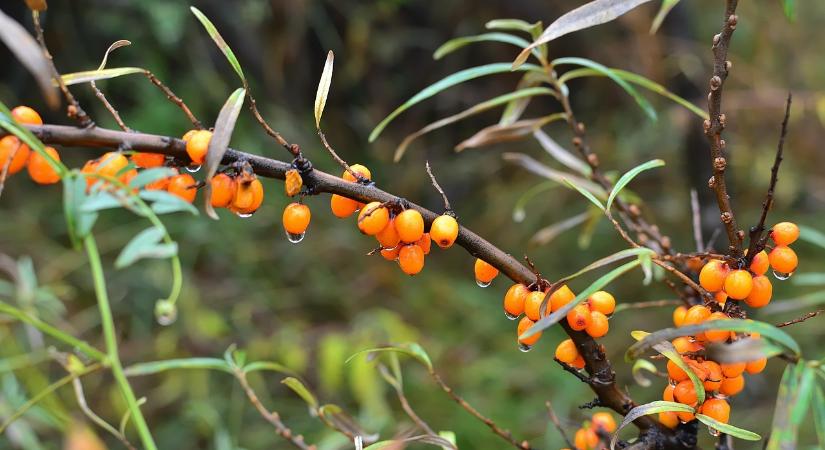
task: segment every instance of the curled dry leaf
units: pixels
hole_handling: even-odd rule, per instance
[[[285,192],[287,196],[292,197],[298,194],[300,191],[303,183],[302,178],[298,170],[294,169],[290,169],[285,174]]]

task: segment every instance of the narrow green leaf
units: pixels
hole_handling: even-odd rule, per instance
[[[581,187],[577,184],[575,184],[568,179],[563,179],[564,183],[568,186],[576,190],[591,202],[602,211],[606,211],[604,206],[593,194]]]
[[[578,271],[561,279],[562,282],[567,282],[595,269],[611,264],[618,261],[632,257],[638,257],[644,255],[655,255],[654,251],[648,248],[640,247],[636,248],[625,249],[599,259],[590,264]]]
[[[649,403],[637,406],[629,411],[611,438],[610,449],[613,450],[618,439],[619,432],[634,420],[645,415],[657,414],[661,412],[692,412],[695,410],[691,407],[680,403],[665,401],[654,401]]]
[[[423,128],[405,137],[396,150],[394,156],[394,161],[397,162],[402,158],[411,142],[425,134],[469,117],[480,113],[517,99],[545,95],[555,95],[554,91],[548,88],[538,87],[522,89],[498,96],[473,106],[459,113],[439,120],[429,124]]]
[[[590,215],[586,212],[574,216],[552,224],[539,230],[530,238],[529,243],[532,246],[542,246],[548,244],[562,233],[571,229],[585,222]]]
[[[52,83],[52,73],[50,65],[38,43],[24,27],[0,10],[0,39],[20,62],[35,78],[49,106],[56,108],[60,103],[57,90]],[[4,65],[10,64],[8,60]]]
[[[524,137],[532,134],[543,126],[554,121],[566,120],[566,113],[554,113],[549,115],[532,119],[522,119],[506,125],[496,124],[484,128],[460,143],[455,148],[456,152],[460,152],[469,148],[477,148],[498,143],[522,140]]]
[[[651,362],[645,359],[640,359],[635,361],[632,368],[632,375],[637,384],[643,387],[648,387],[652,384],[651,380],[644,375],[644,371],[655,374],[658,373],[656,366]]]
[[[477,35],[460,37],[452,39],[444,43],[434,52],[433,57],[436,61],[451,53],[470,44],[480,42],[498,42],[507,43],[523,48],[529,45],[529,42],[522,38],[507,33],[494,32]]]
[[[822,390],[821,386],[817,385],[814,389],[814,394],[812,402],[812,407],[814,414],[814,420],[817,437],[821,448],[825,448],[825,395]]]
[[[139,189],[150,183],[173,176],[178,173],[175,169],[167,167],[154,167],[156,168],[151,168],[140,171],[129,183],[129,187]]]
[[[139,260],[146,258],[153,258],[162,259],[170,257],[177,254],[177,243],[168,243],[160,244],[161,239],[166,235],[163,229],[153,226],[142,231],[135,236],[123,249],[115,262],[115,267],[120,269],[129,266]]]
[[[171,370],[185,369],[189,370],[193,369],[216,370],[231,373],[231,370],[223,359],[217,358],[196,357],[194,358],[185,358],[137,363],[124,368],[124,372],[127,377],[142,376],[151,375]]]
[[[817,272],[813,273],[795,273],[791,283],[797,286],[820,286],[825,285],[825,272]]]
[[[298,376],[296,372],[281,364],[275,362],[267,361],[256,361],[245,365],[242,370],[246,373],[249,373],[257,371],[268,371],[282,373],[297,378]]]
[[[713,418],[702,414],[696,414],[696,419],[710,427],[728,435],[741,439],[751,441],[758,441],[762,439],[760,435],[756,433],[725,423],[720,422]]]
[[[790,421],[793,427],[798,428],[807,415],[810,404],[814,394],[814,389],[816,386],[816,368],[804,364],[801,375],[796,396],[796,404],[790,409]],[[805,363],[801,360],[799,364]]]
[[[108,191],[98,191],[90,194],[86,197],[81,206],[81,212],[90,213],[108,209],[121,208],[131,208],[133,205],[133,201],[131,198],[118,195]]]
[[[132,74],[141,74],[146,73],[146,69],[135,67],[124,67],[120,68],[115,68],[94,70],[84,71],[60,75],[63,81],[67,85],[72,85],[109,79]]]
[[[406,343],[394,346],[388,346],[372,348],[359,351],[349,357],[344,363],[348,363],[358,356],[364,354],[368,354],[382,352],[393,352],[407,354],[420,362],[430,370],[434,369],[433,368],[431,360],[425,350],[418,343]]]
[[[328,53],[319,83],[317,89],[314,105],[314,109],[316,125],[316,129],[320,129],[320,122],[327,99],[329,93],[333,71],[334,54],[331,49]]]
[[[637,103],[648,116],[652,120],[657,120],[657,113],[648,100],[643,97],[639,92],[618,75],[611,69],[594,61],[585,58],[573,57],[556,58],[552,63],[554,66],[565,65],[576,65],[586,67],[594,70],[603,74],[612,80],[625,90],[628,94],[632,96]]]
[[[489,21],[485,25],[486,29],[513,30],[520,31],[532,34],[536,29],[541,27],[541,22],[531,23],[518,19],[496,19]]]
[[[639,174],[644,171],[663,166],[666,164],[662,159],[655,159],[639,165],[635,167],[621,176],[614,186],[608,197],[605,209],[609,210],[615,198],[624,187]]]
[[[363,450],[378,450],[388,448],[394,449],[407,447],[405,444],[415,442],[454,449],[455,448],[450,441],[439,436],[423,435],[409,437],[390,440],[380,441],[368,446]]]
[[[318,406],[318,402],[316,397],[311,393],[301,381],[296,378],[292,377],[287,377],[280,382],[286,385],[301,397],[307,404],[312,411],[317,410]]]
[[[244,84],[246,84],[246,80],[241,67],[234,53],[220,34],[214,25],[200,10],[193,6],[189,8],[206,30],[210,36],[226,58]]]
[[[418,103],[431,97],[451,87],[473,79],[493,74],[510,72],[510,65],[506,63],[494,63],[486,65],[465,69],[450,75],[427,87],[419,92],[396,109],[380,122],[372,131],[369,136],[369,142],[374,142],[388,124],[404,111]],[[540,66],[525,64],[518,70],[525,71],[543,72]]]
[[[197,209],[191,204],[176,196],[165,191],[155,190],[141,190],[138,195],[144,200],[152,203],[152,210],[159,215],[175,212],[189,212],[194,215],[198,214]]]
[[[229,96],[221,110],[215,123],[213,135],[210,140],[204,165],[205,173],[205,187],[203,197],[205,210],[210,218],[217,220],[219,219],[212,206],[211,201],[211,180],[217,171],[226,152],[245,98],[246,90],[243,88],[238,88]]]
[[[803,225],[799,225],[800,231],[799,239],[820,247],[825,249],[825,234],[813,228]]]
[[[655,34],[660,27],[666,17],[671,10],[678,4],[680,0],[663,0],[661,5],[651,25],[650,34]]]
[[[513,100],[506,104],[498,123],[502,125],[510,124],[520,119],[531,102],[531,97],[526,97]],[[550,83],[551,81],[546,73],[526,72],[521,78],[517,84],[515,90],[520,90],[530,88],[540,87],[545,83]],[[553,96],[558,96],[554,91]]]
[[[703,382],[692,369],[688,365],[677,351],[671,342],[664,341],[653,345],[653,348],[675,364],[686,373],[692,382],[697,398],[697,404],[700,405],[704,403],[706,395]]]

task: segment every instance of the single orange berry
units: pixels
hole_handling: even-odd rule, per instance
[[[679,420],[685,423],[691,422],[691,421],[695,420],[695,414],[690,412],[676,412],[676,414]],[[689,406],[694,406],[695,408],[695,405],[691,405]]]
[[[364,178],[371,181],[371,173],[368,168],[360,164],[355,164],[350,166],[350,168],[353,172],[357,173]],[[342,175],[343,179],[350,182],[356,182],[357,180],[350,172],[345,170]]]
[[[220,208],[225,208],[231,204],[236,192],[237,187],[234,179],[225,173],[218,173],[211,179],[211,193],[210,202],[213,207]]]
[[[474,265],[475,279],[476,277],[477,282],[484,284],[488,284],[499,274],[499,270],[485,261],[481,259],[477,258]]]
[[[124,155],[118,152],[108,152],[99,158],[96,165],[95,172],[102,176],[117,177],[121,171],[128,165],[129,161]]]
[[[358,227],[361,232],[367,235],[375,235],[382,231],[389,223],[389,210],[379,202],[371,202],[364,207],[359,214],[358,221]]]
[[[35,125],[42,125],[43,121],[40,115],[33,109],[29,107],[25,106],[18,106],[11,110],[11,115],[14,120],[22,124]]]
[[[396,230],[402,242],[407,243],[413,243],[419,240],[422,236],[424,232],[424,222],[422,216],[417,210],[407,209],[402,212],[395,218],[394,222]]]
[[[743,300],[749,295],[752,289],[752,276],[748,270],[732,270],[725,279],[725,286],[724,288],[729,298],[737,300]]]
[[[574,437],[574,444],[578,450],[595,450],[599,443],[599,438],[595,431],[591,429],[580,428],[576,433]]]
[[[144,187],[145,190],[166,190],[170,181],[171,177],[165,177],[167,178],[162,178],[147,184]],[[177,169],[172,169],[176,174],[178,173]],[[85,165],[84,168],[85,171]]]
[[[429,255],[431,248],[431,238],[429,233],[424,233],[420,239],[415,243],[423,250],[425,255]]]
[[[591,312],[589,308],[586,304],[578,304],[567,314],[567,322],[571,329],[578,331],[584,330],[591,324]]]
[[[436,218],[431,224],[430,233],[431,237],[440,248],[449,248],[455,241],[458,235],[459,230],[459,226],[456,219],[449,215],[445,214]]]
[[[587,302],[591,310],[600,312],[605,315],[609,315],[614,312],[616,303],[615,298],[609,293],[605,291],[597,291],[587,298]]]
[[[599,430],[603,431],[607,433],[613,433],[616,429],[616,423],[613,417],[610,413],[604,412],[599,412],[592,415],[591,426],[594,430]]]
[[[591,311],[590,316],[590,322],[585,329],[588,335],[594,338],[598,338],[606,335],[609,329],[609,323],[606,315],[599,311]]]
[[[674,362],[669,359],[666,366],[669,378],[676,382],[680,382],[689,379],[688,374]]]
[[[147,168],[162,167],[164,164],[166,158],[164,154],[143,152],[137,152],[139,153],[134,153],[131,157],[132,162],[138,167],[143,168]]]
[[[311,213],[310,209],[307,205],[295,202],[288,204],[284,211],[282,217],[284,228],[287,233],[294,235],[301,235],[306,231],[311,219]]]
[[[761,372],[765,369],[767,362],[767,358],[763,358],[753,361],[747,362],[745,370],[750,374],[756,374]]]
[[[674,394],[674,398],[677,402],[688,405],[691,405],[696,403],[698,399],[695,389],[691,380],[685,380],[680,382],[675,386],[673,394]]]
[[[744,377],[741,375],[734,377],[727,377],[723,378],[719,391],[722,395],[732,396],[737,394],[743,390],[745,383]]]
[[[559,343],[555,351],[555,358],[567,364],[572,364],[576,359],[580,357],[580,354],[572,339],[566,339]]]
[[[524,311],[527,317],[535,321],[539,320],[540,316],[540,307],[546,295],[543,291],[530,291],[525,298]]]
[[[724,291],[719,291],[713,294],[716,301],[720,306],[724,306],[726,304],[728,297],[727,293]]]
[[[674,412],[670,411],[660,412],[658,418],[659,422],[666,427],[671,429],[675,429],[679,423],[679,419],[678,415]]]
[[[563,285],[557,289],[550,295],[549,302],[551,313],[556,311],[571,301],[577,296],[571,291],[567,285]]]
[[[750,271],[757,275],[764,275],[767,271],[770,264],[768,255],[766,251],[762,250],[754,256],[749,267]]]
[[[675,308],[672,314],[672,319],[675,327],[679,327],[683,325],[687,311],[687,307],[683,306],[679,306]]]
[[[769,259],[771,267],[777,272],[783,274],[791,274],[796,270],[798,263],[798,259],[796,253],[789,247],[781,245],[777,245],[769,254]]]
[[[711,260],[701,269],[699,276],[700,285],[710,292],[715,292],[719,291],[723,288],[725,280],[729,271],[729,267],[721,261],[717,260]]]
[[[380,253],[382,257],[389,261],[394,261],[398,259],[401,248],[401,246],[397,246],[390,249],[381,249]]]
[[[778,245],[789,245],[796,241],[800,233],[799,227],[795,223],[789,222],[781,222],[773,226],[770,235],[773,241]]]
[[[699,351],[703,348],[700,344],[693,341],[688,337],[683,336],[673,339],[672,343],[676,350],[680,354]]]
[[[721,367],[717,362],[706,360],[701,364],[707,373],[707,376],[703,383],[704,389],[709,392],[719,390],[724,379]]]
[[[527,287],[522,284],[518,283],[511,286],[506,293],[504,299],[504,308],[505,312],[509,317],[514,318],[524,313],[526,299],[530,293]]]
[[[187,154],[194,164],[200,165],[204,162],[212,136],[212,132],[205,130],[198,130],[190,136],[187,141],[186,148]]]
[[[16,136],[8,135],[0,139],[0,170],[9,164],[8,172],[8,176],[14,174],[20,171],[26,166],[30,153],[29,147],[21,142]],[[10,164],[8,161],[11,159]]]
[[[375,235],[376,238],[383,248],[392,248],[397,246],[401,240],[394,224],[398,217],[391,219],[388,225],[384,227],[385,228]]]
[[[746,362],[740,362],[738,363],[725,363],[721,364],[723,375],[727,378],[732,378],[736,377],[740,375],[745,371],[746,367]]]
[[[122,173],[119,177],[119,181],[123,184],[128,186],[132,179],[134,179],[138,174],[138,173],[137,169],[133,168],[132,168]]]
[[[674,397],[673,393],[675,386],[672,384],[668,383],[665,387],[665,388],[662,395],[663,400],[668,401],[674,401]]]
[[[726,423],[729,421],[730,411],[730,406],[726,400],[718,398],[710,398],[704,402],[700,410],[701,414],[708,416],[722,423]]]
[[[254,178],[253,180],[245,183],[236,183],[236,191],[230,209],[234,212],[241,215],[247,216],[252,214],[258,210],[262,203],[264,198],[264,189],[262,183],[258,178]]]
[[[745,298],[745,302],[749,307],[760,308],[766,306],[770,302],[772,295],[772,285],[769,279],[764,274],[753,278],[753,286],[751,291],[747,298]]]
[[[52,184],[57,183],[60,179],[59,175],[52,167],[49,161],[43,156],[36,152],[31,152],[27,167],[28,172],[32,180],[39,184]],[[61,161],[57,150],[52,147],[45,147],[45,150],[54,160]]]
[[[577,369],[582,369],[584,368],[586,364],[582,356],[580,354],[573,362],[569,364],[571,366]]]
[[[729,337],[731,333],[727,330],[711,330],[704,332],[705,337],[708,342],[725,342]],[[709,316],[708,320],[725,320],[730,318],[724,313],[722,312],[714,312]]]
[[[331,209],[334,215],[339,218],[346,218],[353,214],[359,207],[359,203],[356,201],[334,193],[331,197],[330,202]]]
[[[535,322],[531,320],[527,317],[522,317],[518,324],[517,331],[517,336],[519,336],[525,332],[533,326]],[[519,343],[523,345],[530,346],[534,345],[538,341],[541,336],[542,332],[540,331],[524,339],[520,339]]]
[[[189,203],[194,201],[197,192],[195,179],[190,174],[179,174],[170,178],[167,188],[168,192],[179,197]]]
[[[418,273],[423,269],[425,256],[423,251],[416,243],[402,246],[399,253],[398,262],[403,272],[409,275],[414,275]]]
[[[190,129],[192,130],[189,130],[183,135],[181,139],[186,142],[187,142],[200,130],[194,129]]]
[[[702,305],[696,305],[688,309],[685,315],[683,326],[695,325],[705,321],[711,316],[711,311],[706,307]]]

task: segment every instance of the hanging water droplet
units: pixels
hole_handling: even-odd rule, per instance
[[[524,209],[520,208],[519,209],[515,209],[513,212],[512,217],[515,222],[520,223],[524,221],[526,217],[526,212]]]
[[[789,279],[793,274],[793,272],[789,273],[780,272],[775,270],[773,270],[773,274],[776,279],[783,281]]]
[[[711,436],[718,437],[721,433],[719,430],[712,427],[708,427],[708,430]]]
[[[291,243],[296,244],[300,242],[304,239],[306,233],[298,233],[298,234],[286,232],[287,238]]]
[[[157,317],[157,321],[159,325],[164,326],[168,326],[173,324],[176,320],[176,314],[173,314],[169,315],[162,315]]]
[[[529,352],[532,348],[532,346],[519,342],[518,347],[521,352]]]
[[[510,320],[515,320],[519,317],[518,315],[514,315],[506,311],[504,313],[506,318]]]
[[[491,282],[491,281],[486,282],[476,279],[476,283],[479,287],[484,288],[490,286]]]
[[[199,171],[201,169],[201,165],[191,165],[186,167],[186,170],[191,173],[195,173]]]
[[[172,324],[176,321],[177,315],[177,309],[175,305],[167,300],[159,300],[155,306],[155,313],[156,319],[159,324],[163,326],[167,326]]]
[[[246,213],[236,212],[236,215],[241,218],[247,218],[251,217],[254,213]]]

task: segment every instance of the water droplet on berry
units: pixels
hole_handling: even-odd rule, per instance
[[[484,288],[490,286],[491,282],[484,282],[480,280],[476,279],[476,283],[479,287]]]
[[[201,169],[201,165],[191,165],[186,167],[186,170],[191,173],[195,173],[199,171]]]
[[[531,347],[533,346],[522,343],[520,343],[519,342],[518,347],[521,352],[528,352],[533,348]]]
[[[236,215],[241,218],[247,218],[251,217],[254,213],[255,212],[249,213],[244,213],[236,212]]]
[[[287,232],[286,234],[288,239],[290,243],[296,244],[300,242],[304,239],[306,233],[297,233],[299,234],[291,233]]]
[[[510,320],[515,320],[520,316],[511,314],[509,312],[505,311],[504,313],[506,318]]]
[[[773,271],[773,275],[777,280],[784,281],[791,277],[792,274],[793,276],[793,272],[787,273],[783,272],[779,272],[775,270]]]

